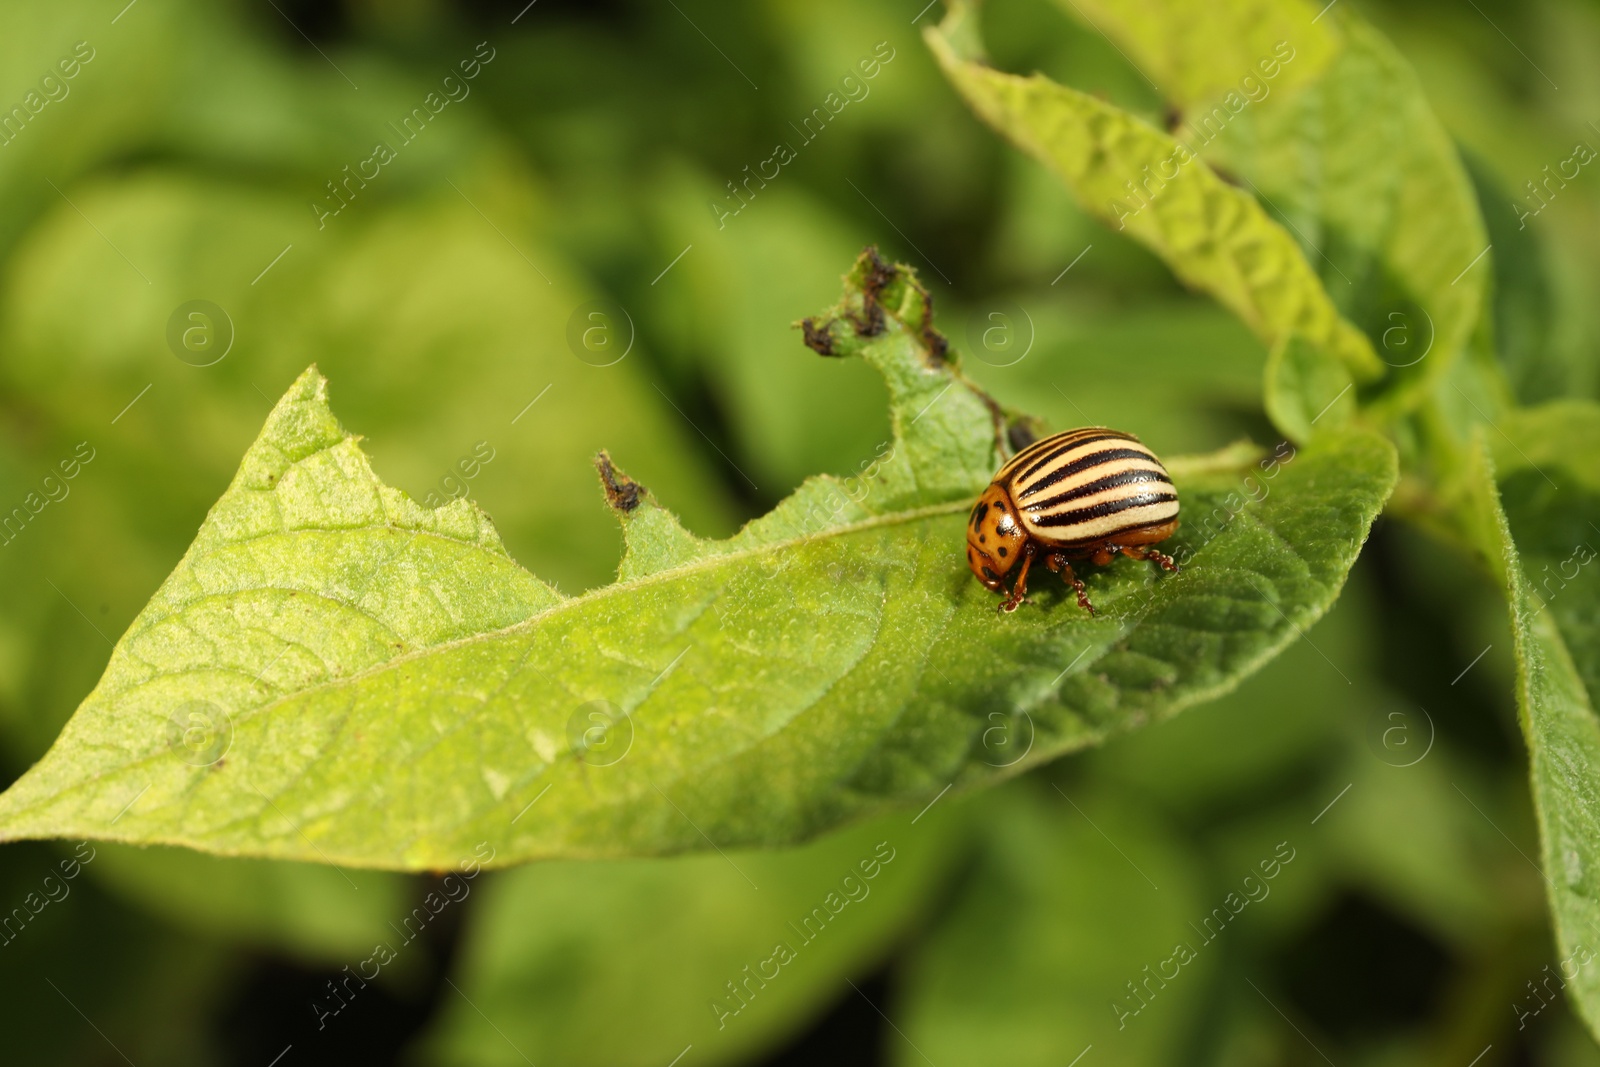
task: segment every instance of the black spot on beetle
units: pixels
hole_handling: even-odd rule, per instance
[[[978,527],[986,516],[990,506],[986,501],[978,505],[974,510],[972,518],[972,523],[974,527]]]
[[[1008,556],[1008,549],[1004,546],[999,546],[998,549],[998,553],[1001,558],[1004,558]]]
[[[593,461],[600,475],[608,503],[612,508],[625,514],[630,513],[640,505],[645,491],[641,486],[616,469],[607,452],[602,450]]]
[[[992,569],[985,565],[981,567],[982,574],[991,581],[997,581],[999,577]]]
[[[986,535],[980,534],[979,541],[982,544],[986,544],[987,540]]]

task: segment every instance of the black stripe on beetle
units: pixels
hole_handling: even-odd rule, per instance
[[[1013,587],[999,606],[1008,613],[1025,601],[1028,570],[1036,558],[1074,587],[1079,605],[1094,614],[1084,583],[1074,572],[1071,563],[1087,561],[1106,566],[1118,554],[1139,560],[1152,560],[1169,572],[1179,569],[1171,557],[1150,547],[1171,537],[1178,527],[1179,497],[1162,463],[1133,435],[1100,426],[1062,432],[1034,443],[1006,462],[974,506],[966,534],[969,567],[985,587],[1002,594],[1005,575],[1018,566]],[[1053,491],[1046,499],[1032,499],[1047,489]]]
[[[1025,479],[1018,479],[1018,483],[1025,483],[1019,494],[1019,498],[1030,496],[1055,484],[1059,481],[1088,469],[1121,459],[1142,459],[1153,460],[1153,456],[1144,451],[1125,448],[1106,448],[1060,466],[1042,477],[1030,482]]]
[[[1081,526],[1089,520],[1112,516],[1128,510],[1168,502],[1177,503],[1176,493],[1156,492],[1142,492],[1129,496],[1121,497],[1076,510],[1055,513],[1033,518],[1033,525],[1045,527]],[[1125,528],[1119,527],[1118,533]]]
[[[1106,440],[1128,440],[1131,436],[1113,432],[1087,436],[1058,443],[1021,475],[1020,480],[1029,478],[1065,453],[1079,447]],[[1044,439],[1033,447],[1036,454],[1057,441],[1056,437]],[[1033,460],[1032,455],[1026,459]]]
[[[1162,471],[1148,468],[1135,468],[1104,477],[1092,482],[1086,483],[1052,497],[1026,505],[1028,510],[1036,514],[1044,509],[1090,496],[1111,489],[1119,489],[1130,484],[1154,482],[1170,486],[1170,481]]]

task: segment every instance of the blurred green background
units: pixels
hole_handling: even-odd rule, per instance
[[[588,461],[601,446],[698,532],[724,536],[819,471],[851,474],[888,436],[883,387],[864,365],[815,358],[790,325],[837,298],[840,274],[865,243],[917,267],[969,372],[1001,398],[1059,427],[1102,422],[1137,432],[1164,454],[1277,439],[1258,408],[1262,347],[1222,310],[1183,291],[1154,257],[1088,220],[1042,169],[999,143],[943,83],[918,35],[941,11],[918,0],[567,2],[77,0],[8,5],[0,15],[0,107],[23,107],[0,143],[0,510],[40,493],[50,503],[0,543],[0,756],[9,780],[40,756],[102,670],[110,646],[174,565],[279,393],[313,361],[384,478],[422,500],[468,494],[492,515],[516,558],[569,593],[609,581],[621,546]],[[1600,1054],[1556,995],[1502,608],[1467,560],[1404,526],[1381,522],[1341,601],[1311,636],[1226,699],[993,791],[864,825],[792,852],[731,856],[763,889],[752,895],[725,857],[540,865],[484,875],[371,983],[350,975],[439,881],[102,845],[5,845],[0,870],[0,1060],[29,1064],[1008,1064],[1600,1064]],[[1564,0],[1356,4],[1398,42],[1472,166],[1496,248],[1496,324],[1521,396],[1596,393],[1599,180],[1586,173],[1524,229],[1511,206],[1522,181],[1600,139],[1600,7]],[[1162,104],[1112,46],[1044,0],[998,0],[984,18],[997,65],[1102,92],[1160,122]],[[734,1016],[728,988],[883,842],[892,853],[862,898]],[[850,102],[807,142],[794,127],[854,73]],[[1180,939],[1201,948],[1170,982],[1147,980]],[[1264,888],[1210,941],[1199,928],[1215,908]],[[743,184],[780,141],[799,147],[775,178]],[[94,456],[70,481],[44,480],[73,454]],[[373,177],[376,142],[396,148]]]

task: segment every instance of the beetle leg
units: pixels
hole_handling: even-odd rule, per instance
[[[1097,614],[1088,598],[1085,584],[1074,572],[1066,555],[1054,553],[1046,558],[1046,565],[1051,570],[1061,573],[1064,581],[1071,585],[1076,592],[1078,604],[1091,615]]]
[[[1006,599],[999,605],[999,610],[1006,613],[1013,612],[1025,600],[1027,574],[1035,553],[1034,545],[1030,543],[1025,546],[1022,556],[1021,566],[1012,591]]]
[[[1180,569],[1171,556],[1148,547],[1142,546],[1124,546],[1117,549],[1124,555],[1137,560],[1151,560],[1155,562],[1163,569],[1170,572],[1175,572]]]
[[[1104,545],[1097,549],[1091,558],[1092,562],[1099,566],[1106,566],[1112,561],[1115,555],[1118,550],[1116,546]]]

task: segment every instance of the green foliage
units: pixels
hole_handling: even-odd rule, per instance
[[[1176,135],[1195,152],[1238,178],[1296,237],[1340,312],[1370,335],[1391,376],[1380,411],[1412,408],[1443,378],[1474,330],[1492,264],[1479,260],[1489,244],[1470,182],[1450,138],[1439,123],[1408,64],[1384,37],[1346,7],[1316,18],[1322,5],[1291,3],[1207,5],[1201,29],[1198,5],[1183,0],[1136,5],[1120,0],[1089,0],[1083,5],[1167,91],[1182,120]]]
[[[975,11],[963,2],[953,4],[943,25],[924,32],[949,77],[987,122],[1052,168],[1090,211],[1154,250],[1185,283],[1211,293],[1270,343],[1299,333],[1345,362],[1353,373],[1370,380],[1382,370],[1367,338],[1341,318],[1287,229],[1272,220],[1258,201],[1202,164],[1192,148],[1105,101],[1039,77],[1022,78],[996,71],[985,63],[974,33]]]
[[[1291,335],[1274,347],[1267,360],[1263,393],[1263,406],[1275,425],[1294,441],[1308,441],[1316,431],[1317,424],[1325,419],[1322,429],[1330,429],[1350,421],[1357,408],[1356,400],[1351,394],[1353,383],[1343,367],[1297,335]]]
[[[1215,957],[1188,925],[1208,910],[1194,863],[1149,814],[1034,785],[1003,790],[987,808],[991,823],[979,874],[967,884],[944,924],[910,965],[906,1029],[911,1046],[931,1051],[940,1064],[1054,1064],[1095,1046],[1110,1064],[1140,1064],[1171,1061],[1184,1045],[1215,969]],[[1125,983],[1148,981],[1144,967],[1160,968],[1164,960],[1170,984],[1158,976],[1152,983],[1148,1017]],[[1197,945],[1179,966],[1172,950],[1180,941]],[[921,1060],[912,1048],[901,1048],[896,1062],[907,1065]],[[1123,920],[1111,925],[1096,918],[1115,913]],[[1121,1014],[1107,1007],[1125,1001]],[[1004,1034],[998,1047],[991,1035]]]
[[[666,859],[533,864],[505,874],[490,890],[467,935],[459,998],[440,1022],[435,1053],[440,1064],[517,1064],[525,1061],[616,1067],[664,1064],[692,1044],[701,1063],[737,1063],[785,1034],[924,919],[945,884],[968,818],[942,805],[921,818],[909,813],[863,823],[814,844],[788,851],[710,853]],[[628,1025],[599,1025],[627,1004]]]
[[[76,843],[10,846],[0,878],[0,890],[9,906],[34,914],[20,929],[15,912],[9,911],[0,986],[16,1006],[7,1016],[6,1054],[16,1061],[48,1067],[73,1067],[105,1056],[104,1039],[82,1023],[82,1011],[116,1036],[119,1047],[136,1062],[186,1064],[213,1062],[216,1049],[206,1033],[206,1017],[216,1010],[236,967],[220,944],[187,928],[126,909],[98,885],[93,871],[105,858],[104,845]]]
[[[1518,664],[1518,700],[1530,757],[1533,794],[1541,831],[1543,871],[1562,959],[1585,959],[1600,936],[1600,871],[1595,843],[1600,840],[1600,788],[1593,770],[1600,762],[1600,724],[1595,711],[1600,675],[1600,635],[1595,622],[1600,590],[1593,568],[1596,520],[1600,520],[1600,406],[1568,402],[1519,413],[1491,458],[1486,433],[1480,430],[1475,469],[1474,499],[1486,552],[1506,588]],[[1568,986],[1591,1028],[1600,1032],[1600,973],[1581,966]]]
[[[1020,79],[984,65],[971,6],[954,4],[941,28],[924,31],[950,78],[985,121],[1054,168],[1086,208],[1134,231],[1187,281],[1210,289],[1274,344],[1266,367],[1265,409],[1279,428],[1297,442],[1357,418],[1351,376],[1371,380],[1373,370],[1335,340],[1348,325],[1321,315],[1270,319],[1225,282],[1231,272],[1216,261],[1182,257],[1183,245],[1228,248],[1228,238],[1206,239],[1195,225],[1249,233],[1252,246],[1291,241],[1266,212],[1293,228],[1341,311],[1378,340],[1388,379],[1369,390],[1362,417],[1382,423],[1421,405],[1443,496],[1454,501],[1447,524],[1489,556],[1509,594],[1521,682],[1519,688],[1551,903],[1566,969],[1594,938],[1595,772],[1600,746],[1584,668],[1593,636],[1593,577],[1579,573],[1589,558],[1594,473],[1582,468],[1600,429],[1587,405],[1519,414],[1509,411],[1507,387],[1481,357],[1460,375],[1450,373],[1480,327],[1482,297],[1494,266],[1479,267],[1490,249],[1473,185],[1409,67],[1382,35],[1346,10],[1322,22],[1305,4],[1232,4],[1201,9],[1181,0],[1155,6],[1091,0],[1068,8],[1127,47],[1132,64],[1177,107],[1175,136],[1162,135],[1114,105],[1042,78]],[[1548,387],[1527,377],[1542,354],[1526,352],[1525,304],[1538,296],[1536,277],[1508,281],[1500,309],[1516,332],[1499,335],[1524,396]],[[1322,287],[1306,284],[1307,262],[1275,255],[1255,277],[1323,300]],[[1491,468],[1479,454],[1490,427],[1508,446],[1498,458],[1512,491],[1509,527],[1500,512]],[[1581,970],[1568,987],[1592,1027],[1600,1020],[1600,979]],[[1546,601],[1530,590],[1530,572],[1566,595]],[[1527,264],[1526,243],[1498,221],[1498,231]],[[1118,180],[1142,172],[1147,177],[1125,183],[1137,206],[1120,200]],[[1237,175],[1253,196],[1225,184],[1222,174]],[[1245,202],[1243,225],[1237,208],[1218,206],[1230,196]],[[1490,421],[1496,413],[1512,424],[1508,431]],[[1545,467],[1568,474],[1559,484]]]
[[[331,5],[301,37],[299,9],[119,2],[30,6],[0,14],[0,108],[19,102],[81,40],[95,57],[0,150],[0,507],[22,531],[0,533],[0,760],[17,780],[0,798],[7,1047],[30,1062],[256,1062],[361,1034],[363,1007],[257,1054],[217,1045],[274,1005],[255,960],[354,968],[425,905],[424,877],[492,849],[496,867],[373,986],[431,1016],[406,1053],[414,1063],[740,1063],[774,1050],[832,1007],[870,1009],[895,1063],[1600,1063],[1600,913],[1599,677],[1600,425],[1594,175],[1551,178],[1600,109],[1591,70],[1600,24],[1580,5],[1328,5],[1322,0],[1000,0],[919,13],[871,3],[635,5],[612,23],[538,4],[516,22],[433,3]],[[962,566],[963,513],[1020,433],[1094,423],[1135,431],[1167,459],[1184,499],[1177,576],[1126,560],[1085,571],[1100,615],[1089,619],[1048,573],[1008,618]],[[308,207],[486,36],[498,58],[325,227]],[[897,858],[764,985],[752,970],[882,842]],[[231,316],[235,347],[212,367],[175,359],[165,336],[174,306],[203,296]],[[599,368],[571,349],[570,324],[597,297],[626,310],[628,358]],[[1212,941],[1201,925],[1283,844],[1296,859]],[[835,298],[834,271],[873,241],[919,269],[859,259],[840,303],[795,331],[792,319]],[[986,347],[993,324],[1027,331],[1020,362]],[[1163,985],[1149,978],[1183,943],[1198,953]],[[48,904],[68,855],[99,850]],[[41,478],[88,454],[65,488]],[[1444,978],[1393,965],[1444,958]],[[774,139],[798,152],[773,178]]]
[[[406,869],[447,868],[490,839],[501,863],[557,855],[611,855],[798,841],[879,807],[994,779],[1225,692],[1291,640],[1331,603],[1394,479],[1393,449],[1375,435],[1355,431],[1264,460],[1240,450],[1173,468],[1193,519],[1175,544],[1189,570],[1168,581],[1127,560],[1092,584],[1105,616],[1091,619],[1057,594],[1017,617],[998,617],[957,551],[968,506],[996,468],[996,426],[985,397],[960,378],[931,324],[929,298],[906,268],[891,268],[867,252],[849,278],[845,301],[805,333],[815,349],[867,359],[889,383],[894,442],[873,471],[850,483],[819,477],[728,542],[700,541],[603,459],[602,476],[629,543],[617,586],[566,599],[511,562],[482,512],[462,501],[430,511],[383,484],[328,409],[322,378],[308,370],[278,405],[184,560],[121,642],[106,675],[49,754],[0,799],[0,831],[15,837],[77,833],[251,855]],[[589,715],[618,732],[590,753]],[[997,749],[996,721],[1021,753]]]
[[[166,921],[263,948],[289,952],[310,962],[339,963],[367,952],[406,911],[410,888],[403,879],[383,872],[345,871],[319,863],[272,863],[258,860],[228,859],[184,849],[140,848],[101,842],[93,873],[110,887]]]

